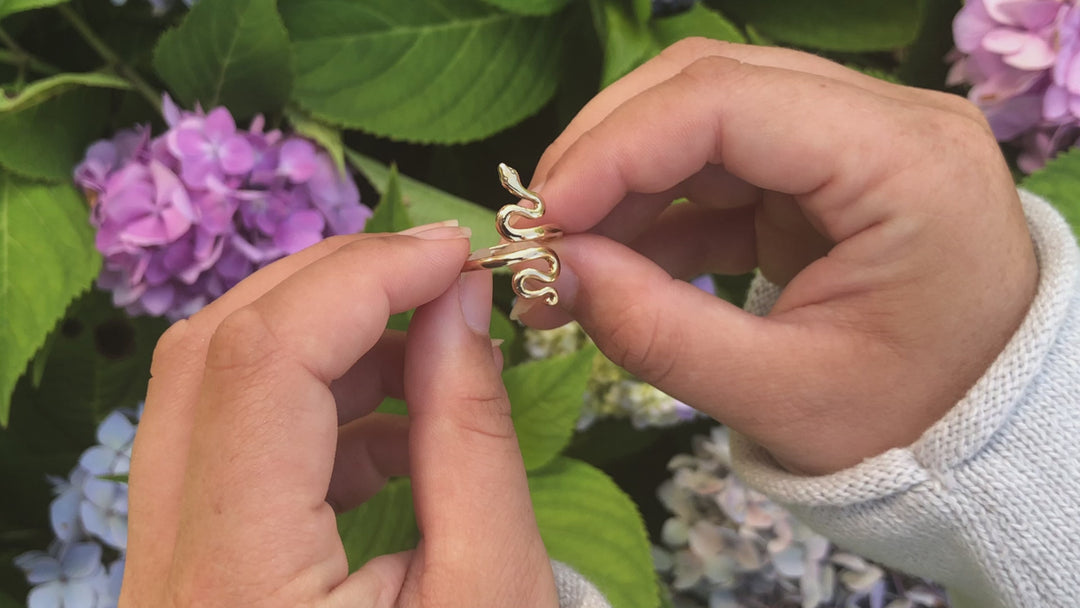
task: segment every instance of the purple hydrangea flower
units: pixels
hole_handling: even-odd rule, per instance
[[[106,259],[97,285],[112,292],[114,303],[133,314],[164,315],[173,321],[190,315],[264,265],[316,243],[328,236],[361,231],[372,211],[360,203],[357,186],[348,174],[338,170],[330,155],[305,138],[264,129],[264,120],[257,116],[246,131],[239,129],[227,109],[183,111],[166,96],[162,109],[169,131],[151,140],[148,127],[122,131],[112,139],[93,143],[74,175],[75,182],[86,191],[93,207],[91,220],[97,230],[95,243]]]
[[[950,84],[971,83],[969,98],[983,110],[997,138],[1001,141],[1016,141],[1020,146],[1019,167],[1026,172],[1037,170],[1058,152],[1074,145],[1080,118],[1080,25],[1080,8],[1075,0],[968,0],[954,20],[953,29],[956,48],[955,61],[949,76]]]
[[[1080,118],[1080,56],[1080,7],[1074,6],[1067,11],[1063,19],[1058,37],[1059,50],[1052,71],[1052,80],[1045,94],[1043,106],[1044,117],[1059,124],[1073,122]]]

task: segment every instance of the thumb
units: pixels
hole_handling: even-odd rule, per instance
[[[410,458],[416,516],[422,536],[422,558],[413,564],[424,572],[410,571],[404,592],[419,592],[421,597],[439,597],[450,606],[556,606],[558,602],[550,563],[539,534],[506,393],[488,333],[492,289],[490,272],[465,273],[444,295],[417,310],[408,333],[404,373],[406,398],[410,415]]]
[[[532,327],[552,327],[568,321],[567,315],[579,322],[609,359],[648,383],[747,434],[756,435],[754,425],[767,423],[779,403],[790,403],[790,393],[797,390],[798,375],[789,370],[805,369],[805,359],[813,357],[806,344],[815,344],[804,326],[757,317],[670,275],[650,259],[617,242],[595,235],[578,233],[552,242],[564,265],[557,286],[560,297],[558,310],[536,305],[521,315]]]

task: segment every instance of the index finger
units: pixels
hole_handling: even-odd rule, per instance
[[[539,190],[549,207],[545,219],[573,232],[588,231],[631,194],[657,195],[650,203],[666,207],[672,190],[711,163],[753,186],[795,196],[812,215],[819,217],[834,242],[879,219],[870,213],[854,215],[824,201],[852,201],[895,169],[884,162],[883,150],[895,151],[897,147],[917,145],[911,133],[926,129],[924,112],[917,112],[918,104],[881,95],[831,78],[785,69],[748,64],[723,57],[712,56],[698,60],[670,78],[629,99],[573,142],[553,165]]]
[[[286,547],[316,546],[325,551],[340,551],[332,510],[325,501],[337,443],[338,419],[330,382],[347,371],[381,336],[389,315],[415,307],[438,296],[457,278],[469,248],[463,232],[460,238],[430,241],[402,236],[375,237],[352,243],[293,275],[250,304],[223,319],[210,342],[190,450],[176,560],[198,570],[197,564],[232,563],[236,567],[228,573],[199,572],[207,580],[233,576],[238,580],[286,580],[295,574],[287,560],[252,560],[251,556],[266,551],[267,539]],[[240,572],[247,566],[258,572]]]

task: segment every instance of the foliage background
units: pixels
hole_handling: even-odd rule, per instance
[[[105,0],[0,0],[0,391],[0,606],[19,606],[28,588],[10,558],[49,543],[47,475],[64,476],[94,439],[94,426],[113,408],[134,406],[143,396],[153,344],[167,325],[161,319],[128,317],[91,285],[101,264],[87,219],[88,203],[71,183],[71,172],[91,141],[143,121],[161,131],[160,92],[167,91],[184,107],[226,105],[241,123],[261,112],[273,126],[287,126],[326,145],[341,165],[359,174],[365,202],[382,201],[367,229],[380,232],[453,217],[472,227],[476,247],[495,243],[491,210],[509,202],[494,176],[498,161],[521,169],[525,179],[545,148],[593,94],[677,40],[692,35],[808,49],[886,79],[943,90],[957,0],[705,0],[671,16],[657,16],[647,0],[201,0],[190,10],[179,4],[160,16],[139,0],[118,7]],[[504,317],[512,295],[504,279],[497,284],[494,334],[506,339],[507,375],[541,526],[553,555],[572,563],[605,589],[617,607],[652,607],[662,602],[649,566],[647,534],[655,539],[666,516],[654,496],[672,454],[685,450],[690,436],[708,426],[701,422],[666,430],[634,430],[624,421],[602,421],[583,433],[573,432],[593,350],[545,361],[525,362],[518,329]],[[407,480],[400,480],[339,523],[352,563],[415,543]],[[1031,180],[1032,189],[1050,195],[1080,191],[1076,160],[1067,154]],[[749,278],[720,276],[721,293],[738,303]],[[1065,209],[1075,223],[1080,213]]]

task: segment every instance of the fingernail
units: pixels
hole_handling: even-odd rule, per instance
[[[488,337],[490,323],[492,300],[491,276],[489,272],[470,272],[462,275],[459,279],[459,294],[463,316],[466,323],[473,332]]]
[[[506,341],[503,339],[491,339],[491,344],[493,348],[499,348]]]
[[[439,227],[435,227],[408,235],[418,239],[431,240],[447,240],[464,238],[467,239],[471,237],[471,231],[468,227],[452,226],[443,226]]]
[[[459,224],[458,220],[453,219],[416,226],[402,231],[397,234],[404,235],[412,235],[436,228],[451,226],[458,226]]]
[[[555,286],[559,295],[558,307],[564,310],[569,311],[573,309],[579,289],[579,282],[578,278],[571,267],[567,264],[562,264],[560,271],[560,276]]]
[[[520,318],[534,308],[540,301],[536,299],[528,299],[521,297],[514,298],[515,299],[509,315],[510,320],[520,322]]]

